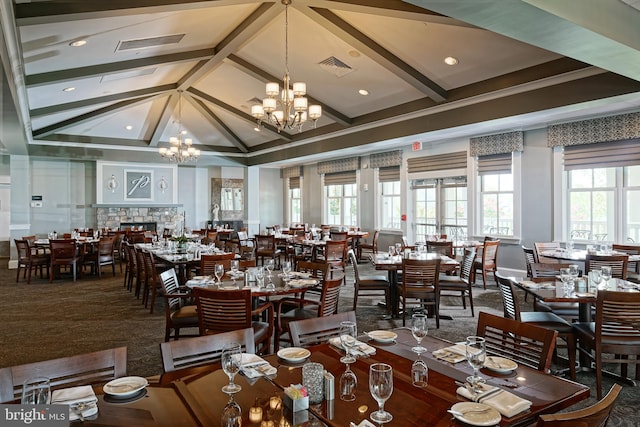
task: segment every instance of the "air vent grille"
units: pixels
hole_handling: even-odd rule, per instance
[[[177,34],[173,35],[169,35],[149,38],[126,40],[120,41],[116,50],[118,52],[123,51],[143,49],[147,48],[179,43],[183,38],[186,34]]]
[[[318,63],[319,66],[324,70],[338,77],[341,77],[350,73],[354,71],[354,69],[342,61],[335,57],[332,56]]]
[[[114,73],[103,75],[101,79],[101,83],[125,79],[145,76],[153,74],[158,68],[153,67],[149,68],[118,73]]]

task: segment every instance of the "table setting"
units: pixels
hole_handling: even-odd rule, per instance
[[[93,389],[90,385],[86,385],[54,390],[51,394],[51,404],[69,405],[69,420],[72,421],[78,420],[83,421],[86,419],[92,419],[97,418],[98,410],[98,399]]]

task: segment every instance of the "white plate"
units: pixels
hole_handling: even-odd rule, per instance
[[[388,343],[392,342],[397,338],[397,334],[391,331],[381,330],[372,331],[367,333],[367,336],[375,341],[383,343]]]
[[[125,397],[133,395],[146,387],[149,384],[145,378],[136,376],[129,376],[127,377],[122,377],[109,382],[103,386],[103,390],[106,394],[119,397]]]
[[[486,357],[484,366],[488,369],[496,372],[503,373],[508,373],[518,368],[518,364],[510,359],[494,356]]]
[[[460,412],[464,414],[464,416],[454,415],[455,418],[470,425],[477,426],[493,426],[501,422],[501,415],[496,409],[484,404],[472,402],[460,402],[455,404],[451,408],[452,410]]]
[[[277,356],[286,361],[295,363],[300,362],[308,358],[312,354],[309,350],[302,348],[295,347],[286,348],[282,349],[277,352]]]

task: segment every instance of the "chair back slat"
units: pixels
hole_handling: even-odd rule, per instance
[[[345,276],[341,275],[338,277],[324,279],[320,300],[320,304],[318,310],[318,317],[331,315],[337,313],[340,293],[341,284]]]
[[[476,249],[472,247],[473,248],[466,248],[464,252],[463,258],[461,262],[460,269],[460,277],[465,283],[469,283],[476,255]]]
[[[504,318],[520,321],[520,309],[518,299],[516,298],[513,285],[509,279],[497,273],[496,277],[498,281],[498,285],[502,298],[503,302]]]

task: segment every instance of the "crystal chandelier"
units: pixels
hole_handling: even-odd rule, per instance
[[[309,119],[313,122],[315,129],[316,121],[322,116],[322,109],[320,105],[312,105],[308,106],[308,101],[305,96],[306,92],[306,83],[302,82],[296,82],[291,85],[288,64],[288,8],[292,0],[281,0],[285,7],[285,72],[283,80],[283,88],[281,92],[279,83],[275,82],[270,82],[266,84],[266,93],[267,97],[263,99],[262,105],[258,104],[252,106],[251,111],[252,116],[257,119],[259,126],[264,120],[276,127],[278,132],[284,129],[298,129],[301,133],[303,124]]]
[[[200,150],[196,149],[192,146],[193,142],[191,138],[182,138],[186,133],[186,131],[182,129],[182,90],[178,91],[179,95],[178,135],[176,136],[170,137],[169,141],[171,145],[169,148],[163,147],[159,148],[159,154],[165,158],[178,163],[190,162],[191,161],[196,162],[200,154]]]

